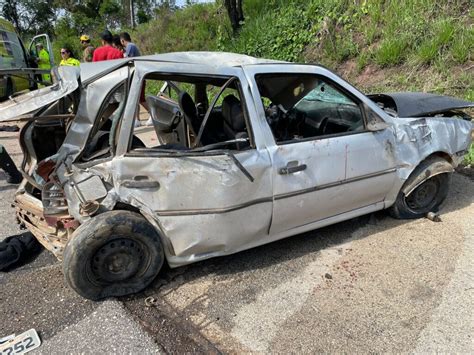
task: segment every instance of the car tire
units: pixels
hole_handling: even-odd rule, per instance
[[[127,211],[111,211],[99,215],[82,224],[74,233],[64,249],[63,270],[67,284],[83,297],[93,300],[97,300],[113,296],[121,296],[139,292],[150,284],[159,272],[164,262],[164,254],[159,235],[151,224],[138,213]]]
[[[451,179],[451,173],[443,173],[441,174],[435,175],[426,180],[414,189],[409,196],[405,195],[402,190],[400,191],[394,204],[389,210],[391,216],[398,219],[412,219],[424,217],[429,212],[437,212],[441,204],[443,203],[447,196]],[[407,180],[406,184],[410,182],[411,177]]]

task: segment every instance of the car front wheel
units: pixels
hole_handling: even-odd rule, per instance
[[[139,214],[127,211],[114,211],[104,213],[93,218],[82,225],[76,230],[67,245],[64,252],[63,270],[67,284],[83,297],[93,300],[114,296],[121,296],[138,292],[148,286],[157,275],[163,265],[164,259],[163,249],[158,235],[154,228]]]
[[[443,203],[448,193],[451,175],[447,173],[436,175],[426,180],[418,186],[407,196],[401,191],[400,192],[394,205],[390,209],[390,213],[393,217],[403,219],[410,219],[423,217],[429,212],[438,210],[439,206]]]

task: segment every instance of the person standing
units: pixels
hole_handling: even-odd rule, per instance
[[[50,60],[50,56],[46,49],[45,50],[42,43],[38,43],[37,45],[36,43],[37,53],[37,60],[38,68],[44,70],[50,70],[51,68]],[[42,74],[42,81],[45,82],[51,82],[51,75],[49,74]]]
[[[82,35],[80,38],[81,43],[83,50],[83,54],[82,61],[85,62],[92,62],[93,57],[93,53],[95,49],[94,46],[91,45],[90,41],[90,37],[87,35]]]
[[[113,37],[113,47],[119,50],[124,54],[124,48],[121,42],[121,39],[119,35],[118,34],[114,34]]]
[[[93,57],[93,62],[124,58],[123,57],[123,53],[117,49],[112,46],[113,41],[113,37],[110,31],[106,30],[101,34],[101,38],[102,46],[101,46],[94,50]]]
[[[136,57],[141,55],[139,50],[137,46],[132,42],[130,35],[126,32],[122,32],[120,35],[121,42],[123,46],[125,49],[125,57]]]
[[[120,38],[122,45],[125,49],[124,56],[128,58],[133,57],[137,57],[141,55],[139,50],[137,46],[131,41],[130,35],[126,32],[120,33]],[[146,81],[143,81],[139,102],[139,104],[143,106],[148,112],[150,112],[148,104],[145,97],[146,85]],[[135,122],[135,126],[139,126],[141,125],[139,117],[140,115],[140,110],[137,110],[137,116]],[[152,120],[151,115],[145,123],[146,126],[152,125]]]
[[[4,170],[5,173],[7,177],[6,181],[9,183],[13,184],[17,184],[21,182],[22,180],[22,176],[20,172],[19,172],[11,158],[8,153],[3,146],[3,145],[0,144],[0,169]]]
[[[80,66],[80,61],[75,58],[72,52],[69,48],[65,47],[61,48],[61,57],[62,59],[60,63],[60,66]]]

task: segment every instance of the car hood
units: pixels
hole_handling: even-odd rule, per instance
[[[474,107],[474,102],[466,101],[452,97],[427,93],[415,92],[401,92],[399,93],[387,93],[368,95],[368,97],[377,103],[383,104],[384,108],[389,108],[396,111],[399,117],[424,117],[449,111],[454,110]]]
[[[76,90],[79,86],[79,79],[80,71],[78,67],[66,66],[62,66],[53,70],[53,78],[56,78],[53,85],[33,91],[8,99],[0,104],[0,122],[10,121],[19,119],[21,116],[32,113],[68,95]]]

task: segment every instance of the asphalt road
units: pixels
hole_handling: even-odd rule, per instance
[[[0,274],[0,337],[34,328],[40,333],[44,344],[37,350],[44,353],[93,352],[237,352],[241,351],[282,353],[347,352],[427,352],[472,353],[474,328],[474,180],[455,173],[449,197],[441,211],[442,222],[436,223],[426,219],[407,221],[394,220],[382,212],[352,220],[230,256],[210,260],[173,270],[165,269],[148,289],[138,295],[100,302],[83,300],[64,284],[60,264],[47,252],[42,253],[29,263],[13,271]],[[0,239],[19,232],[10,204],[15,188],[6,184],[0,171]],[[14,134],[0,132],[0,140],[18,161],[20,157]]]

